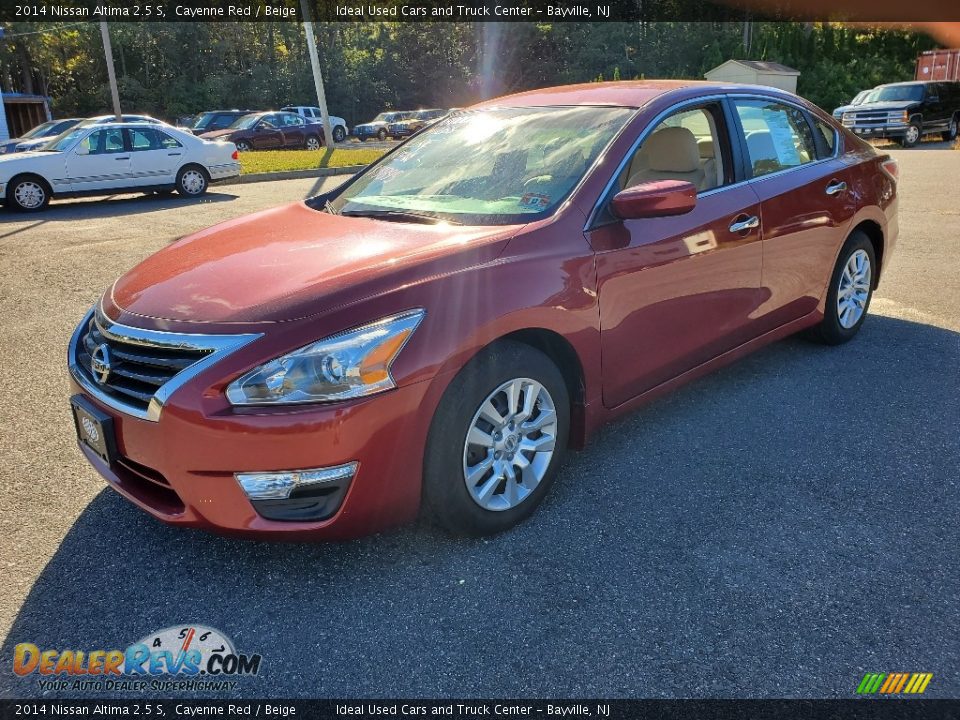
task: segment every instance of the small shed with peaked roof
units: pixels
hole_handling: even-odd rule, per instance
[[[705,73],[705,77],[712,82],[733,83],[740,83],[769,86],[795,93],[800,72],[792,68],[776,62],[747,60],[729,60]]]

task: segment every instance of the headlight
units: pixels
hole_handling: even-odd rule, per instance
[[[370,395],[396,387],[390,372],[391,365],[424,316],[425,310],[417,309],[335,335],[311,344],[264,364],[230,384],[226,391],[227,400],[234,405],[290,404],[337,401]]]

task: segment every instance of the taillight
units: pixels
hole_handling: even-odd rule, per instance
[[[239,155],[238,150],[235,149],[230,157],[234,160],[238,160],[239,159]]]
[[[899,178],[899,170],[898,163],[895,159],[887,157],[887,158],[881,161],[881,168],[895,183]]]

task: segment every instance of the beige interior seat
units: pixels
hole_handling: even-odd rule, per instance
[[[704,172],[701,166],[699,152],[696,138],[689,129],[681,127],[667,127],[653,133],[644,144],[647,167],[639,169],[629,177],[626,187],[631,187],[646,182],[671,179],[691,182],[699,189],[704,182]]]
[[[698,142],[698,150],[701,161],[701,166],[704,172],[704,180],[703,185],[698,189],[703,190],[710,189],[722,185],[721,168],[717,161],[716,156],[715,142],[711,139],[703,139]]]

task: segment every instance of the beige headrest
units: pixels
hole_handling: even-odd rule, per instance
[[[706,139],[698,141],[698,150],[700,158],[705,159],[715,157],[715,149],[713,140]]]
[[[647,141],[647,154],[650,170],[663,172],[684,173],[693,172],[700,169],[700,158],[696,138],[690,130],[682,127],[668,127],[654,133]]]

